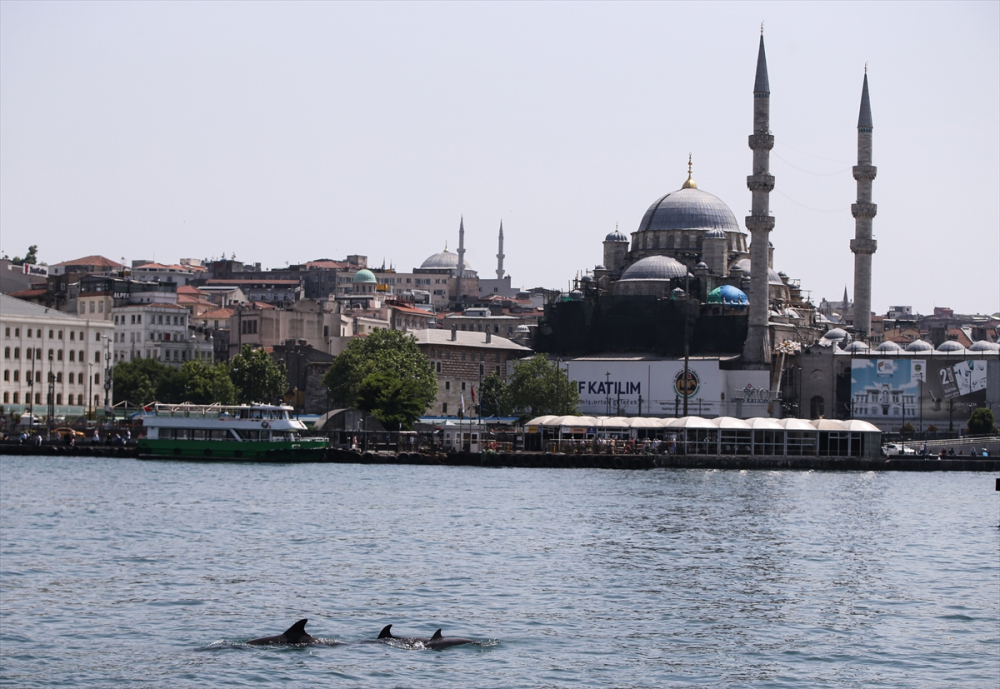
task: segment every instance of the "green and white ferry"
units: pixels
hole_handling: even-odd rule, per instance
[[[296,462],[324,461],[329,443],[326,438],[302,437],[306,425],[291,416],[292,407],[260,404],[235,406],[156,403],[147,408],[137,419],[142,419],[143,430],[137,442],[139,459],[171,459],[194,460]]]

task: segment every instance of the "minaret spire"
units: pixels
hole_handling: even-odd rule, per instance
[[[498,260],[496,275],[498,280],[502,280],[504,276],[503,259],[504,261],[505,256],[503,248],[504,238],[502,220],[501,218],[500,225],[498,243],[498,253],[496,257]]]
[[[855,300],[853,312],[853,321],[857,335],[867,340],[871,333],[871,273],[872,255],[877,249],[877,243],[872,237],[872,223],[878,207],[872,201],[872,185],[878,169],[872,165],[872,121],[866,63],[858,123],[858,165],[853,168],[853,175],[857,182],[857,202],[852,205],[852,214],[855,219],[856,235],[849,245],[855,256]]]
[[[458,277],[461,278],[464,271],[465,264],[464,257],[465,253],[464,242],[464,236],[465,232],[464,227],[464,216],[462,216],[460,220],[459,238],[458,257]]]
[[[751,235],[751,267],[749,303],[749,326],[743,354],[744,362],[754,367],[770,364],[770,349],[768,323],[769,300],[768,293],[769,235],[775,224],[769,210],[769,194],[774,186],[774,178],[769,172],[769,153],[775,143],[769,127],[769,98],[770,94],[762,27],[758,53],[753,96],[753,131],[748,140],[749,147],[753,152],[752,175],[747,177],[747,185],[752,194],[751,215],[744,220]]]

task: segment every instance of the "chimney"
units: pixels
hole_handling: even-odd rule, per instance
[[[490,330],[486,330],[486,338],[485,342],[488,343],[486,344],[491,343],[491,336],[492,334]]]
[[[451,328],[451,341],[457,341],[457,325],[452,325]]]

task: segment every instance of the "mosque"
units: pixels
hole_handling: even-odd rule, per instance
[[[821,337],[814,307],[804,296],[799,283],[774,267],[774,247],[768,238],[776,220],[769,210],[769,195],[775,184],[769,169],[769,153],[775,142],[769,126],[770,92],[763,36],[760,40],[753,92],[753,130],[747,142],[753,153],[752,174],[746,178],[752,201],[751,214],[744,219],[745,231],[726,202],[697,186],[689,156],[687,179],[677,188],[652,202],[629,237],[616,229],[604,238],[602,262],[580,276],[575,289],[550,306],[536,338],[536,349],[562,356],[592,355],[598,353],[645,352],[660,356],[705,355],[738,357],[740,366],[749,370],[769,370],[775,349],[786,340],[810,345]],[[858,235],[851,243],[857,262],[855,291],[859,309],[870,307],[870,260],[876,244],[871,238],[871,221],[876,209],[870,201],[875,168],[870,165],[871,118],[866,74],[859,123],[858,203],[853,205]]]

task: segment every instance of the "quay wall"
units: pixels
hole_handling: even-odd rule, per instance
[[[869,471],[959,471],[1000,472],[1000,458],[950,458],[941,460],[934,458],[894,457],[888,458],[755,456],[611,455],[578,455],[554,453],[475,453],[453,452],[447,454],[370,452],[365,453],[330,448],[324,461],[331,463],[432,465],[489,467],[558,468],[596,468],[626,470],[647,470],[657,468],[688,468],[734,470],[780,470]],[[137,458],[137,449],[134,445],[120,446],[81,444],[73,447],[63,444],[45,444],[41,446],[13,443],[0,443],[0,454],[57,456],[85,458],[90,457]]]

